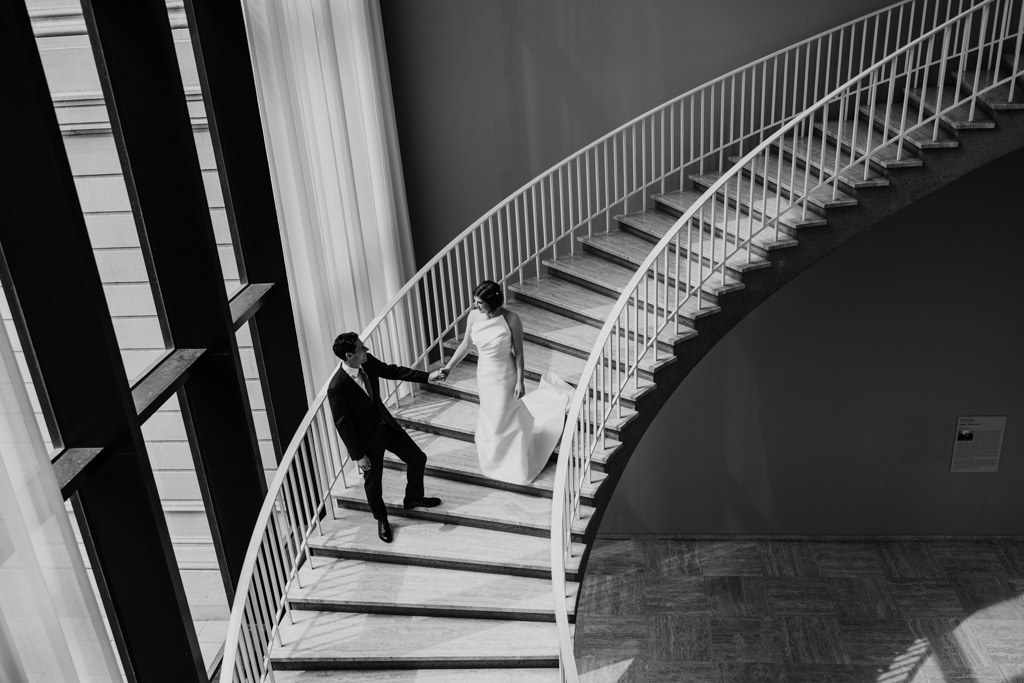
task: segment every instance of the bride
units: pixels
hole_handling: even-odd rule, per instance
[[[468,317],[465,335],[449,362],[442,369],[442,381],[468,354],[471,346],[476,345],[478,354],[477,375],[480,405],[475,438],[481,470],[487,477],[515,484],[528,484],[543,470],[561,434],[567,404],[572,395],[572,387],[550,372],[542,378],[539,388],[526,395],[524,381],[523,328],[518,315],[504,308],[501,286],[490,280],[481,283],[473,291],[473,308]]]

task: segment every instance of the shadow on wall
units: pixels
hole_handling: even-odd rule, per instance
[[[756,309],[717,344],[670,397],[641,440],[612,497],[602,524],[602,533],[753,534],[1024,534],[1016,492],[1024,486],[1024,433],[1012,427],[1024,418],[1024,355],[1024,318],[1019,313],[1024,287],[1015,259],[1024,245],[1017,204],[1024,152],[1013,152],[885,220],[822,260]],[[957,416],[1006,415],[1008,423],[997,474],[951,474],[949,470]]]

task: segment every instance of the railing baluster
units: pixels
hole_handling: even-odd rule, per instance
[[[950,34],[951,30],[948,26],[943,33],[943,39],[942,50],[937,87],[937,91],[932,139],[933,142],[938,140],[938,134],[940,125],[941,115],[943,113],[942,102],[942,97],[944,89]],[[922,103],[926,99],[924,93],[922,93]]]

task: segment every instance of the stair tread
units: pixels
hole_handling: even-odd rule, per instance
[[[777,150],[772,150],[766,163],[764,155],[754,159],[751,168],[762,179],[766,178],[777,187],[781,186],[788,195],[792,189],[790,178],[794,179],[796,194],[801,195],[803,183],[800,168],[794,169],[793,161],[786,159],[781,159],[781,167]],[[856,198],[840,190],[829,187],[820,187],[809,191],[807,198],[810,204],[825,209],[851,206],[855,206],[857,202]],[[739,157],[730,157],[730,162],[735,163],[739,162]]]
[[[624,267],[597,256],[585,253],[578,253],[574,256],[561,258],[556,261],[543,261],[550,271],[560,272],[605,288],[618,294],[625,290],[636,271],[632,268]],[[704,292],[714,296],[741,288],[743,283],[734,276],[727,273],[724,285],[717,279],[706,282],[703,288]],[[685,283],[688,277],[692,277],[694,281],[699,277],[698,268],[693,263],[692,275],[689,268],[684,268],[685,261],[681,260],[681,282]],[[674,277],[670,279],[669,288],[661,287],[661,304],[664,300],[664,291],[675,286]],[[703,274],[708,275],[706,267]]]
[[[941,98],[941,108],[953,107],[940,116],[941,121],[957,130],[972,129],[988,129],[996,127],[994,121],[982,110],[976,107],[973,122],[970,117],[970,102],[964,102],[954,106],[957,98],[956,88],[951,76],[951,81],[942,88]],[[926,110],[934,114],[939,95],[939,89],[936,85],[909,89],[909,98],[919,104],[923,103]]]
[[[526,377],[538,379],[548,372],[553,372],[572,384],[577,384],[586,364],[587,359],[525,339],[523,341]],[[447,351],[446,358],[450,358],[453,351],[458,345],[458,341],[450,340],[444,344]],[[466,359],[472,363],[476,363],[477,357],[475,349],[471,347]]]
[[[406,562],[436,566],[472,567],[481,571],[494,570],[498,573],[517,573],[509,570],[525,570],[542,573],[551,571],[551,552],[550,539],[540,537],[461,525],[454,525],[413,518],[391,520],[394,537],[393,542],[386,544],[378,539],[376,522],[369,513],[342,508],[335,511],[336,520],[329,515],[319,523],[323,535],[313,534],[309,541],[310,547],[322,551],[346,554],[351,557],[391,562]],[[585,547],[582,543],[573,542],[572,557],[566,562],[566,572],[578,573],[580,557]]]
[[[524,335],[529,335],[536,339],[542,339],[570,350],[585,358],[589,356],[599,336],[600,330],[584,323],[580,323],[537,307],[517,301],[506,303],[506,308],[515,312],[520,316],[524,329]],[[662,353],[656,362],[652,354],[648,354],[639,364],[641,370],[651,373],[675,360]],[[626,342],[620,337],[621,358],[625,358]],[[666,287],[662,287],[660,303],[663,307]]]
[[[465,441],[472,442],[476,427],[477,405],[470,402],[463,401],[432,392],[422,392],[409,400],[403,401],[402,406],[391,410],[395,417],[416,429],[418,425],[430,425],[442,427],[455,433]],[[602,453],[595,455],[595,460],[604,463],[609,455],[619,446],[618,442],[608,438],[609,447]],[[623,415],[632,418],[636,412],[623,408]]]
[[[999,110],[1020,109],[1024,108],[1024,90],[1019,82],[1014,89],[1012,100],[1010,96],[1010,84],[1008,81],[994,87],[990,90],[982,93],[979,98],[992,109]],[[984,90],[990,87],[995,81],[996,72],[989,70],[983,70],[979,72],[972,71],[965,72],[963,83],[965,89],[969,92],[973,92],[976,77],[978,82],[978,90]]]
[[[725,195],[732,201],[739,197],[739,202],[744,208],[744,213],[752,214],[755,219],[771,221],[775,219],[778,194],[773,190],[756,181],[752,182],[750,178],[743,173],[729,177],[724,186]],[[815,206],[808,206],[805,215],[801,208],[788,207],[788,200],[783,199],[777,203],[781,210],[780,224],[795,229],[827,225],[827,220],[815,210]],[[724,174],[713,172],[699,175],[694,175],[690,178],[698,185],[710,189]],[[796,240],[786,241],[789,237],[780,229],[778,237],[783,246],[795,246]],[[775,229],[770,229],[769,235],[774,237]]]
[[[728,232],[731,237],[739,231],[740,239],[745,240],[753,233],[752,243],[766,252],[776,249],[798,245],[798,241],[782,231],[776,236],[774,228],[764,229],[762,220],[757,216],[753,216],[749,213],[737,212],[735,208],[727,205],[720,196],[714,199],[715,208],[714,217],[717,227],[721,228],[723,223],[727,226],[732,225]],[[682,212],[689,210],[703,196],[702,192],[691,190],[682,190],[658,196],[658,200]],[[732,256],[731,261],[735,262],[747,259],[745,250]],[[710,209],[705,209],[705,223],[710,224],[711,216]],[[751,261],[755,256],[767,262],[764,258],[758,255],[752,250]],[[750,188],[745,178],[743,187]],[[749,199],[749,192],[746,197],[740,200]]]
[[[429,390],[443,394],[448,393],[446,389],[459,395],[459,397],[475,403],[479,403],[479,386],[474,363],[460,363],[449,374],[445,382],[428,385]],[[628,389],[624,394],[625,398],[633,400],[655,387],[654,383],[643,379],[639,390]],[[539,381],[529,378],[525,378],[524,382],[527,393],[536,389],[539,385]],[[568,382],[574,386],[578,383],[579,377],[567,378],[559,375],[560,378]],[[685,328],[688,336],[696,334],[691,328]],[[552,278],[553,281],[568,284],[563,281]],[[652,321],[648,328],[653,328]],[[665,337],[668,338],[668,333],[664,332]]]
[[[911,129],[906,134],[906,141],[920,149],[934,149],[955,148],[959,144],[954,134],[940,127],[935,140],[933,140],[933,125],[925,124]],[[875,107],[875,117],[876,125],[882,127],[888,127],[892,133],[896,133],[904,123],[902,100],[899,106],[893,106],[886,117],[886,103],[877,103]],[[919,109],[908,102],[905,124],[907,128],[911,128],[918,120]],[[867,118],[870,113],[870,107],[866,105],[861,107],[861,115]]]
[[[425,495],[439,497],[443,504],[434,508],[416,508],[406,511],[401,504],[405,494],[405,477],[385,476],[382,482],[383,496],[391,517],[404,516],[435,520],[455,524],[479,525],[504,529],[517,533],[532,533],[550,537],[552,500],[500,489],[427,475],[423,478]],[[347,505],[368,510],[363,484],[359,477],[350,477],[347,485],[339,479],[331,491],[335,499]],[[583,505],[578,519],[573,521],[572,532],[581,536],[586,533],[588,524],[594,517],[594,508]]]
[[[537,300],[564,308],[575,306],[575,315],[588,321],[599,330],[608,318],[615,302],[611,297],[600,295],[587,288],[567,280],[555,277],[546,277],[525,282],[521,285],[512,285],[510,289],[527,297],[532,301]],[[696,336],[697,332],[690,326],[680,323],[674,335],[668,327],[661,332],[662,340],[678,342]],[[681,314],[684,318],[693,321],[714,312],[708,305],[698,312],[695,299],[684,303]],[[646,380],[641,380],[640,394],[645,393],[648,388],[653,388],[653,383]],[[655,330],[655,322],[652,316],[647,322],[647,334],[653,334]],[[585,298],[587,291],[600,297],[601,301]],[[633,308],[629,306],[626,310],[631,317]],[[636,398],[627,391],[626,398]],[[663,314],[659,322],[663,322]]]
[[[495,659],[511,666],[531,666],[530,662],[547,661],[558,657],[558,639],[555,623],[536,622],[310,611],[294,611],[292,615],[294,623],[284,619],[279,632],[282,644],[272,648],[271,657],[276,665],[293,665],[301,663],[342,666],[346,664],[373,665],[406,663],[485,662]]]
[[[553,457],[533,482],[523,485],[508,484],[487,478],[480,469],[476,448],[473,443],[444,436],[410,429],[410,436],[428,456],[427,465],[428,471],[436,471],[438,476],[452,474],[482,482],[493,487],[530,492],[534,495],[550,497],[553,490],[557,460]],[[583,495],[585,500],[592,500],[607,475],[595,471],[592,475],[593,481],[583,485]],[[390,453],[385,453],[385,463],[397,469],[402,469],[406,466],[398,457]],[[460,365],[453,371],[453,375],[464,367]]]
[[[483,681],[490,683],[558,683],[561,679],[558,668],[532,667],[522,668],[410,669],[370,670],[328,671],[321,670],[301,671],[274,671],[275,683],[479,683]]]
[[[356,607],[362,605],[369,609],[456,610],[507,614],[514,619],[516,615],[554,615],[554,600],[550,579],[502,575],[436,567],[409,566],[360,560],[335,560],[324,563],[321,559],[313,570],[307,562],[300,571],[298,585],[291,588],[288,595],[294,609],[328,610],[327,606]],[[568,613],[574,614],[579,583],[569,581],[566,585]]]
[[[876,163],[886,169],[899,168],[919,167],[923,165],[922,161],[914,155],[905,147],[900,159],[898,145],[885,138],[885,132],[873,126],[870,131],[871,158]],[[834,119],[827,121],[823,129],[820,122],[815,124],[817,130],[823,130],[830,138],[834,140],[841,136],[844,146],[848,149],[853,139],[853,126],[847,121],[840,129],[840,122]],[[858,155],[866,154],[869,129],[868,121],[863,118],[857,118],[855,148]]]
[[[815,133],[810,135],[787,136],[781,143],[780,147],[790,154],[794,154],[802,163],[811,167],[812,171],[808,179],[808,187],[812,187],[818,183],[820,178],[829,176],[836,169],[837,160],[841,169],[839,176],[843,182],[856,189],[871,187],[883,187],[889,184],[887,178],[868,164],[867,169],[867,178],[864,177],[865,165],[863,161],[850,166],[850,156],[848,147],[837,157],[838,148],[832,141],[824,144],[821,136]],[[857,145],[859,154],[863,154],[863,145]]]
[[[582,238],[580,241],[587,246],[604,251],[617,253],[638,268],[653,250],[655,244],[635,234],[623,230],[611,233]],[[681,274],[688,268],[696,268],[699,253],[702,258],[706,269],[711,263],[719,264],[724,255],[727,242],[717,235],[712,240],[708,233],[693,229],[688,231],[681,231],[680,240],[684,247],[679,256],[679,267]],[[740,272],[753,268],[770,265],[763,257],[756,255],[752,257],[751,264],[747,264],[745,254],[732,254],[733,246],[729,241],[730,255],[726,262],[730,269]],[[641,213],[616,218],[620,221],[636,218],[644,221],[649,214],[662,215],[665,213],[652,209]],[[668,262],[670,271],[675,269],[675,249],[670,245]],[[731,281],[742,282],[741,278],[730,275]],[[684,245],[689,235],[689,247]]]

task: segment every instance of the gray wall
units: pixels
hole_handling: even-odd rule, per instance
[[[601,532],[833,534],[942,533],[1024,533],[1024,514],[1012,495],[1024,485],[1024,438],[1014,433],[1024,412],[1024,366],[1018,354],[1024,344],[1010,244],[1020,245],[1005,196],[996,192],[969,199],[970,185],[995,176],[990,169],[903,213],[823,261],[752,314],[701,363],[661,413],[639,447],[611,503]],[[554,163],[629,119],[690,88],[795,41],[889,4],[878,1],[822,3],[811,0],[725,0],[718,2],[578,0],[515,2],[504,0],[388,0],[381,4],[418,262],[423,263],[493,205]],[[1006,414],[1009,419],[1000,474],[949,475],[948,470],[956,415]],[[877,253],[883,241],[911,259]],[[1008,167],[1019,185],[1022,157]],[[684,453],[678,446],[681,432],[691,444]]]
[[[981,169],[881,223],[821,261],[755,310],[704,358],[667,403],[638,446],[606,513],[601,533],[641,532],[699,534],[1024,534],[1024,360],[1024,294],[1019,256],[1024,246],[1017,201],[1024,177],[1024,152],[1017,152]],[[1007,424],[999,473],[949,474],[957,415],[1007,415]]]
[[[505,0],[384,0],[381,4],[417,261],[420,266],[481,215],[534,177],[572,153],[629,120],[683,92],[783,47],[890,4],[889,0],[847,0],[841,3],[813,0]]]

